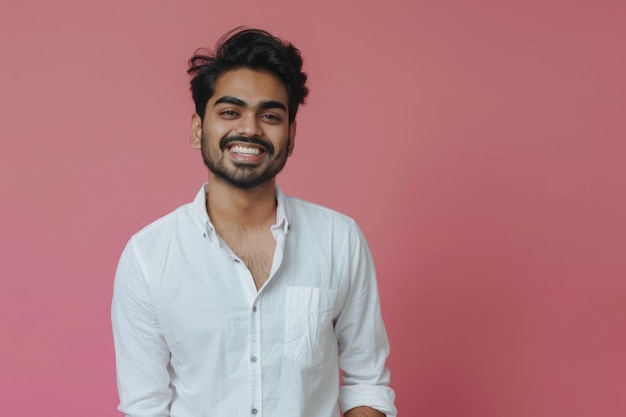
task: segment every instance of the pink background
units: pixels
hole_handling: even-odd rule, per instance
[[[188,147],[188,126],[193,107],[187,87],[186,61],[196,47],[213,45],[219,35],[239,24],[261,26],[294,42],[303,52],[312,92],[301,112],[295,153],[279,181],[285,191],[349,213],[361,224],[377,260],[383,309],[393,350],[389,361],[400,415],[437,417],[626,416],[626,154],[625,10],[624,1],[555,2],[445,1],[170,1],[1,1],[0,6],[0,197],[2,202],[0,224],[0,407],[6,416],[116,416],[117,399],[109,310],[113,276],[120,251],[131,233],[190,199],[207,176],[199,155]]]

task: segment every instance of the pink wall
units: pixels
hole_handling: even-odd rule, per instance
[[[187,89],[186,60],[197,46],[210,45],[225,31],[239,24],[259,25],[293,41],[303,51],[312,89],[308,105],[301,110],[296,151],[280,181],[286,191],[349,213],[360,222],[377,260],[384,313],[392,344],[390,363],[401,415],[438,417],[617,416],[626,415],[626,169],[625,3],[621,1],[572,2],[540,1],[529,2],[321,1],[304,3],[286,0],[227,2],[193,1],[1,1],[0,6],[0,192],[2,215],[0,221],[0,393],[3,416],[115,416],[117,401],[109,313],[113,274],[120,251],[132,232],[190,199],[206,176],[200,157],[188,147],[188,123],[193,108]]]

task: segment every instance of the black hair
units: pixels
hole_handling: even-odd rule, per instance
[[[203,121],[208,100],[214,95],[216,81],[220,75],[228,71],[243,68],[248,68],[252,70],[268,72],[278,77],[286,87],[288,102],[289,124],[294,122],[299,104],[303,104],[309,90],[305,85],[308,76],[302,71],[302,60],[299,50],[291,44],[280,39],[261,29],[239,27],[223,35],[217,43],[214,52],[204,49],[197,49],[188,63],[188,74],[192,76],[190,86],[197,113]]]

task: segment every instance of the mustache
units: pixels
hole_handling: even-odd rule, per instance
[[[238,142],[254,144],[259,145],[265,148],[270,155],[274,155],[274,147],[271,143],[260,138],[255,136],[251,137],[240,136],[236,135],[230,135],[232,136],[227,136],[221,139],[219,144],[222,151],[226,148],[226,146],[232,142]]]

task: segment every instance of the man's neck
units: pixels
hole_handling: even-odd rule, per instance
[[[244,229],[268,225],[274,224],[276,217],[276,196],[275,181],[272,180],[251,189],[240,189],[229,184],[220,179],[210,176],[206,206],[211,222],[219,229],[223,227]]]

